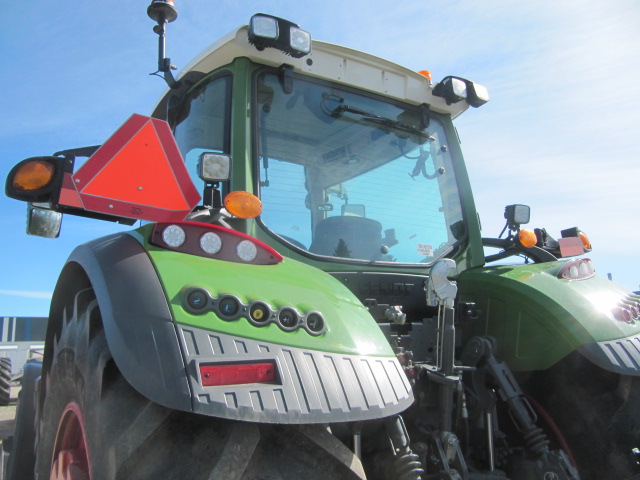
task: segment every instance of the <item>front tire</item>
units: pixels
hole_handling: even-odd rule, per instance
[[[59,338],[55,343],[51,368],[45,375],[46,394],[38,434],[36,453],[36,479],[111,480],[185,479],[258,480],[294,479],[317,480],[329,478],[351,480],[365,478],[360,461],[340,441],[321,426],[292,426],[262,425],[218,419],[168,409],[148,400],[133,389],[120,373],[109,351],[96,298],[91,288],[76,294],[73,304],[65,309],[64,322]]]

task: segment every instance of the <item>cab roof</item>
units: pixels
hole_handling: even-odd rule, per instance
[[[432,111],[451,115],[455,118],[469,107],[464,101],[448,105],[443,98],[432,95],[434,86],[423,75],[378,57],[356,50],[316,40],[312,41],[311,53],[301,58],[295,58],[275,48],[267,48],[260,51],[248,42],[248,26],[243,26],[231,32],[214,43],[191,61],[178,75],[178,81],[194,77],[200,77],[231,63],[236,58],[245,57],[256,63],[270,66],[279,67],[284,64],[292,66],[295,72],[321,79],[335,82],[416,105],[427,104]],[[165,118],[167,100],[177,91],[168,89],[155,107],[153,117]],[[182,91],[189,88],[188,82],[183,82]]]

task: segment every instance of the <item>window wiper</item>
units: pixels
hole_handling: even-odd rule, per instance
[[[435,141],[435,138],[419,129],[414,127],[395,120],[375,115],[373,116],[368,116],[372,114],[363,114],[363,120],[374,123],[399,131],[417,136],[431,141]]]
[[[329,95],[324,97],[322,102],[323,110],[332,117],[340,117],[344,112],[360,115],[362,120],[380,125],[388,128],[417,136],[428,140],[435,141],[435,138],[419,129],[396,120],[355,108],[343,103],[344,99],[334,95]],[[330,110],[324,102],[328,100],[338,101],[339,105]]]

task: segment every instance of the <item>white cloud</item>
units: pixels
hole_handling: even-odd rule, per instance
[[[21,297],[43,299],[52,299],[52,292],[25,291],[9,290],[0,290],[0,295],[4,295],[17,297]]]

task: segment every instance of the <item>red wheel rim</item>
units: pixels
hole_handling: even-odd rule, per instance
[[[69,403],[65,409],[61,417],[56,436],[55,445],[53,453],[50,480],[91,480],[90,470],[89,451],[87,446],[85,424],[81,409],[76,403]]]

